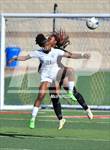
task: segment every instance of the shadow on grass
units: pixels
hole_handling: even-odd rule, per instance
[[[42,138],[55,138],[53,136],[39,135],[26,134],[22,134],[18,133],[20,134],[16,133],[0,133],[0,138],[2,136],[3,137],[7,137],[16,138],[25,139],[23,138],[27,137],[40,138],[38,137]]]

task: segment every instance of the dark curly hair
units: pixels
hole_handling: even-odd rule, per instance
[[[41,47],[44,46],[47,41],[46,37],[41,33],[37,35],[35,39],[36,43],[37,44]]]

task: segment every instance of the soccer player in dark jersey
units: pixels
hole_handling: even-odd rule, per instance
[[[59,124],[59,128],[57,129],[61,129],[63,126],[65,122],[65,118],[64,120],[63,117],[61,109],[61,104],[59,100],[59,96],[57,95],[55,91],[56,91],[56,88],[54,83],[53,82],[49,88],[51,99],[55,113],[56,113],[56,115],[60,122]],[[55,32],[53,33],[47,38],[51,40],[50,41],[51,46],[56,48],[61,49],[64,51],[69,53],[70,55],[71,53],[65,50],[65,48],[69,43],[69,37],[63,32]],[[60,83],[60,87],[65,83],[64,89],[67,91],[68,91],[68,82],[66,78],[65,80],[66,75],[68,75],[73,78],[74,78],[74,73],[72,68],[66,67],[61,63],[61,61],[62,57],[58,57],[57,62],[59,67],[62,68],[62,77],[59,75],[57,75],[61,77]],[[72,84],[71,82],[72,86],[73,93],[76,98],[76,99],[81,106],[82,106],[85,111],[87,111],[88,116],[91,120],[93,117],[93,115],[90,109],[87,105],[83,97],[76,89],[73,82]],[[40,63],[38,71],[40,71],[40,69],[42,65],[42,63]],[[45,39],[45,36],[41,35],[44,37],[41,37]],[[69,99],[71,96],[70,94]],[[50,39],[54,38],[53,39],[53,40]],[[55,41],[54,39],[55,37]],[[61,38],[63,39],[60,39]],[[61,75],[61,72],[60,73]],[[73,99],[74,101],[74,98]]]
[[[70,37],[66,35],[65,32],[62,31],[58,32],[54,32],[48,37],[52,39],[53,37],[53,41],[52,46],[62,50],[71,54],[71,53],[66,50],[65,49],[66,46],[70,43],[69,38]],[[74,72],[72,68],[66,67],[62,64],[61,59],[62,61],[62,57],[58,57],[57,62],[60,68],[62,68],[63,72],[62,71],[62,76],[60,82],[60,88],[63,84],[64,82],[65,84],[64,89],[67,90],[68,90],[68,84],[67,82],[69,81],[65,80],[66,73],[67,74],[74,76]],[[89,119],[93,119],[93,115],[90,109],[86,103],[83,96],[80,93],[76,88],[74,85],[73,92],[73,93],[78,102],[87,113]],[[59,97],[58,96],[54,96],[53,97],[54,93],[52,93],[52,88],[53,88],[55,87],[50,87],[50,93],[52,102],[54,107],[54,111],[55,111],[57,116],[59,120],[62,118],[61,109],[61,105],[59,101]],[[54,37],[57,42],[55,45],[54,39]],[[62,125],[61,126],[62,128]],[[59,127],[60,129],[60,126]]]

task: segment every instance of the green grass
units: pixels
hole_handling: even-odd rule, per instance
[[[29,120],[31,116],[30,114],[0,114],[0,149],[3,150],[7,149],[12,150],[43,150],[109,150],[110,146],[110,119],[98,119],[88,120],[88,118],[77,119],[73,118],[68,118],[66,119],[67,121],[63,129],[59,131],[57,128],[58,126],[58,120],[57,120],[53,111],[54,110],[50,111],[42,110],[44,111],[40,111],[36,120],[36,128],[34,129],[30,129],[28,128]],[[64,110],[63,112],[64,116],[79,115],[85,115],[85,111],[80,111]],[[110,115],[110,112],[94,112],[94,115]]]

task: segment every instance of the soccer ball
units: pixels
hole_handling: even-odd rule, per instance
[[[86,24],[88,28],[92,30],[96,29],[99,25],[99,22],[97,18],[93,17],[88,19],[87,18]]]

